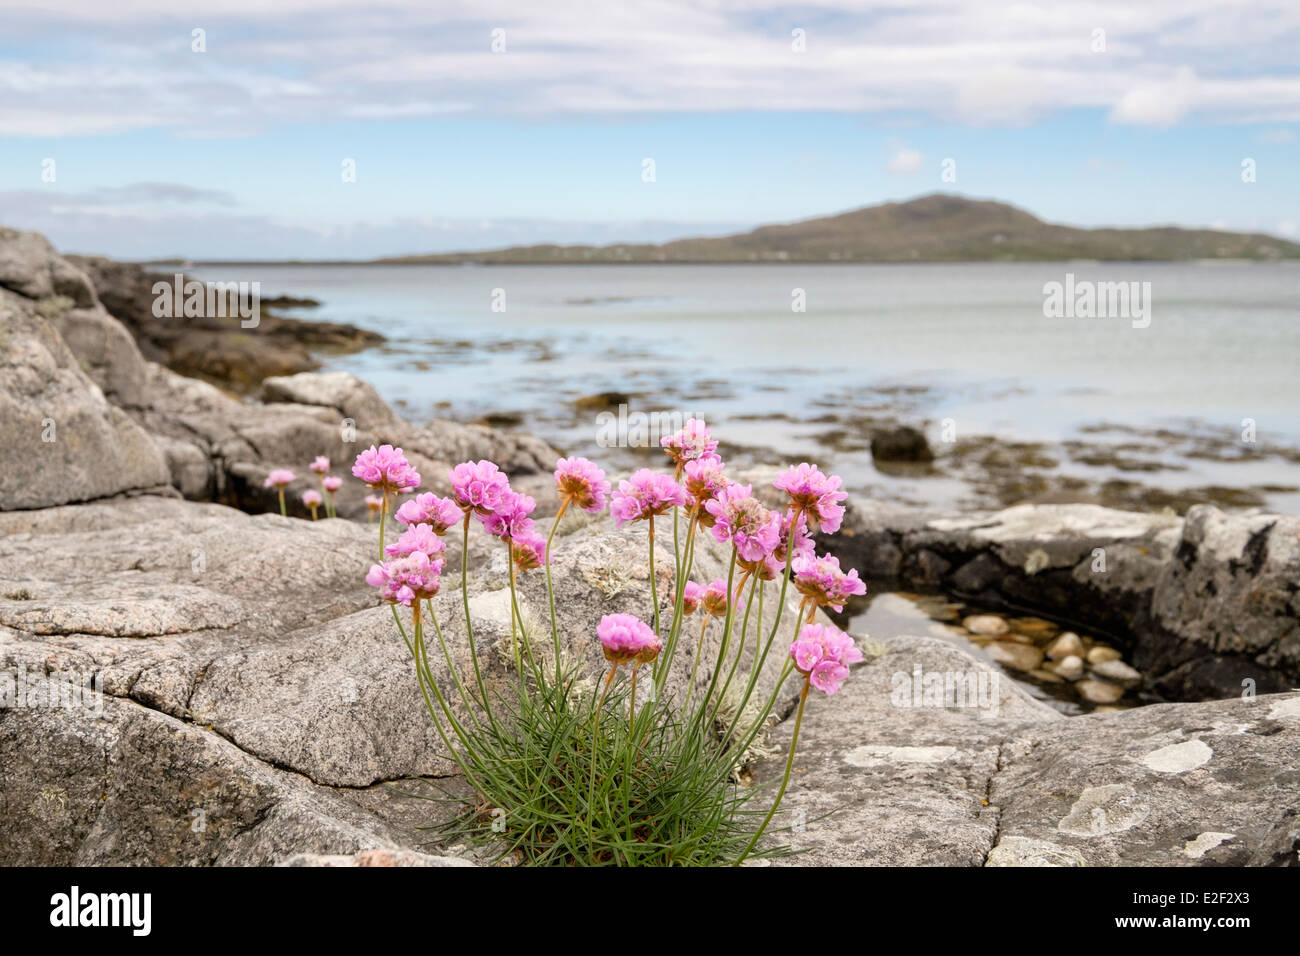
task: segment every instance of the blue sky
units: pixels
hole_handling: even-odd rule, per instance
[[[182,12],[155,0],[37,4],[0,0],[0,224],[44,231],[62,249],[123,257],[361,257],[538,242],[656,241],[814,216],[940,190],[1011,202],[1050,220],[1081,225],[1181,224],[1300,235],[1300,5],[1293,3],[1149,3],[971,4],[926,0],[905,7],[833,2],[801,7],[755,0],[727,0],[711,5],[664,0],[602,8],[576,1],[439,3],[430,8],[371,0],[192,3]],[[955,161],[956,182],[941,181],[943,160]],[[343,160],[356,160],[356,182],[341,177]],[[1255,182],[1242,182],[1241,163],[1255,162]],[[655,162],[655,182],[641,178],[645,158]],[[204,51],[194,51],[194,30],[203,29]]]

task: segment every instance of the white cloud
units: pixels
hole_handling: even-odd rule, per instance
[[[1289,237],[1295,237],[1300,231],[1300,227],[1295,220],[1281,220],[1276,227],[1277,234]]]
[[[1268,130],[1261,134],[1261,140],[1267,143],[1278,144],[1287,144],[1295,142],[1297,138],[1296,130],[1288,129]]]
[[[1197,80],[1195,72],[1187,67],[1181,67],[1172,78],[1143,84],[1128,90],[1118,102],[1110,115],[1113,120],[1120,123],[1164,127],[1173,125],[1185,117],[1192,109],[1195,103],[1197,90]]]
[[[349,117],[381,119],[434,116],[450,111],[536,115],[754,110],[832,110],[975,124],[1022,124],[1064,109],[1109,109],[1117,122],[1164,126],[1192,116],[1211,123],[1300,122],[1300,76],[1294,71],[1294,51],[1300,43],[1300,4],[1286,0],[1227,5],[1209,0],[1154,0],[1137,5],[1117,0],[1066,0],[1060,4],[996,6],[930,0],[867,7],[855,0],[827,0],[794,14],[783,0],[651,0],[635,4],[592,4],[587,0],[450,0],[418,5],[389,0],[198,0],[180,9],[170,0],[68,0],[55,6],[22,0],[5,4],[5,53],[0,54],[0,135],[55,136],[161,127],[186,136],[245,135],[260,128]],[[206,28],[208,53],[190,52],[190,29]],[[505,29],[507,53],[490,52],[490,30]],[[807,29],[807,50],[790,50],[790,28]],[[1107,29],[1106,53],[1090,51],[1092,30]]]
[[[903,146],[899,146],[891,157],[887,168],[890,173],[901,174],[912,174],[920,170],[924,162],[923,154],[913,149]]]

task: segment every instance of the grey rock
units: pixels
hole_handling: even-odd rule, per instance
[[[959,647],[931,638],[901,637],[884,641],[889,653],[856,668],[835,698],[813,697],[805,715],[792,781],[765,845],[787,845],[804,853],[776,861],[796,865],[905,865],[1078,866],[1297,865],[1300,836],[1294,803],[1300,740],[1300,693],[1193,704],[1168,704],[1067,718],[1027,696],[1005,676],[999,683],[1000,708],[927,705],[912,688],[927,675],[965,675],[990,669]],[[756,775],[759,782],[773,783],[785,768],[783,751],[763,762]],[[773,743],[788,746],[791,720],[778,729]]]
[[[879,429],[874,432],[871,439],[871,451],[874,460],[880,462],[917,462],[921,463],[933,461],[934,455],[923,432],[910,426],[899,426],[891,428]]]
[[[339,795],[248,756],[218,735],[128,701],[108,697],[97,714],[90,710],[41,707],[0,709],[0,818],[0,860],[9,865],[262,865],[302,853],[331,855],[398,846],[388,826]]]
[[[1033,699],[997,668],[938,638],[905,637],[882,640],[887,653],[855,668],[839,693],[829,698],[816,693],[807,706],[790,787],[773,822],[769,845],[787,845],[800,853],[780,862],[796,865],[982,865],[997,836],[998,810],[985,802],[990,779],[999,771],[1000,742],[1018,731],[1050,727],[1066,721],[1060,713]],[[781,750],[758,767],[756,778],[763,783],[780,779],[793,721],[787,719],[773,736]],[[922,689],[927,674],[953,678],[953,692],[927,701]],[[962,698],[958,707],[956,678],[974,682],[976,693]],[[766,789],[756,800],[765,807],[774,791]]]
[[[1300,576],[1300,518],[1270,514],[1228,515],[1210,506],[1195,506],[1184,521],[1171,514],[1145,515],[1086,505],[1025,504],[990,513],[926,515],[904,509],[853,501],[840,534],[823,541],[846,565],[903,587],[938,588],[980,604],[1039,614],[1106,637],[1131,664],[1148,677],[1147,688],[1168,698],[1190,700],[1236,695],[1247,680],[1260,692],[1282,691],[1300,682],[1300,596],[1293,584]],[[1108,652],[1091,650],[1092,663]]]
[[[993,778],[989,800],[1001,809],[999,847],[1014,838],[1052,843],[1069,857],[1081,857],[1085,865],[1129,865],[1160,866],[1260,864],[1274,862],[1275,846],[1287,857],[1286,834],[1294,830],[1296,755],[1300,740],[1300,695],[1292,694],[1191,704],[1168,704],[1071,718],[1066,725],[1042,729],[1032,738],[1004,747],[1004,769]]]
[[[57,255],[48,241],[38,233],[17,231],[0,227],[0,286],[28,299],[41,300],[64,296],[74,307],[87,308],[98,303],[88,277],[83,272]]]
[[[0,444],[5,464],[0,469],[0,511],[44,507],[166,486],[171,477],[162,454],[122,410],[110,404],[78,365],[77,360],[48,322],[11,293],[0,291],[0,332],[5,342],[0,354]]]

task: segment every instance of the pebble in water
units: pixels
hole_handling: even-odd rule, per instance
[[[1123,655],[1117,650],[1104,644],[1097,644],[1088,651],[1087,656],[1088,663],[1096,665],[1107,661],[1120,660]]]
[[[1044,657],[1041,650],[1031,645],[1006,642],[994,642],[986,645],[985,650],[989,657],[997,663],[1015,670],[1029,672],[1039,668]]]
[[[1050,659],[1059,661],[1071,656],[1080,657],[1085,653],[1082,641],[1075,632],[1064,632],[1048,646],[1046,653]]]
[[[1084,699],[1096,704],[1112,704],[1119,700],[1124,694],[1124,689],[1117,685],[1106,682],[1088,679],[1077,682],[1074,686],[1076,690]]]
[[[1121,660],[1108,660],[1092,665],[1092,671],[1094,675],[1121,684],[1133,684],[1141,682],[1142,676],[1137,670]]]
[[[1066,680],[1073,681],[1080,679],[1084,672],[1084,664],[1082,658],[1076,655],[1069,655],[1055,664],[1055,673]]]
[[[984,636],[999,636],[1008,632],[1009,626],[1004,618],[991,614],[967,616],[962,622],[963,626],[972,633]]]

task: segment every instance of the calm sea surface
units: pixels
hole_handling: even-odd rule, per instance
[[[960,483],[938,478],[890,477],[875,470],[861,443],[864,419],[876,415],[923,423],[937,445],[947,418],[959,437],[986,434],[1017,440],[1133,442],[1133,429],[1195,433],[1237,453],[1243,418],[1254,420],[1259,443],[1300,447],[1300,270],[1297,264],[1071,264],[442,267],[322,266],[212,267],[192,271],[198,278],[260,280],[264,295],[307,295],[322,301],[321,308],[294,313],[373,328],[389,338],[387,347],[325,360],[328,368],[356,372],[414,421],[439,416],[471,420],[489,413],[518,413],[520,424],[570,451],[625,463],[627,453],[598,448],[598,412],[574,407],[580,397],[607,391],[630,394],[630,410],[704,414],[724,441],[813,457],[842,471],[856,491],[945,502],[961,501]],[[1167,452],[1168,468],[1138,475],[1141,481],[1170,487],[1274,485],[1270,505],[1300,511],[1300,466],[1277,456],[1251,454],[1241,463]],[[1135,329],[1130,318],[1049,318],[1044,315],[1044,283],[1064,282],[1069,272],[1079,281],[1150,283],[1150,326]],[[1066,462],[1088,477],[1130,474]],[[801,289],[807,311],[791,311]]]

